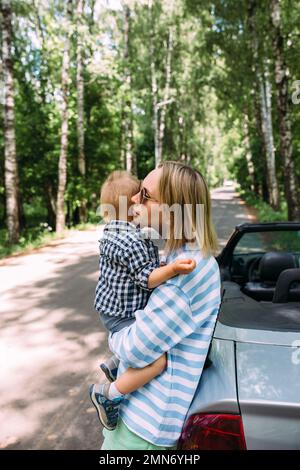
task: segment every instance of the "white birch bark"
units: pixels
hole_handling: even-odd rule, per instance
[[[173,50],[173,34],[172,27],[170,27],[169,32],[168,38],[167,53],[166,63],[165,78],[165,85],[163,97],[163,102],[159,103],[161,111],[160,115],[158,133],[157,146],[158,144],[157,153],[157,158],[156,165],[162,161],[163,147],[163,142],[165,130],[166,120],[166,113],[167,105],[171,102],[170,95],[170,88],[172,72],[171,63],[172,56]]]
[[[76,76],[77,98],[77,130],[78,152],[78,170],[84,184],[86,173],[86,161],[84,149],[84,96],[83,57],[84,50],[83,49],[83,43],[84,39],[82,27],[83,21],[82,23],[84,8],[84,0],[78,0],[76,13],[77,19],[77,61]],[[86,222],[87,218],[86,200],[80,200],[79,215],[81,222]]]
[[[63,54],[62,75],[62,94],[63,96],[62,107],[61,142],[58,170],[58,185],[56,209],[56,229],[57,233],[62,233],[65,227],[65,199],[64,201],[67,176],[67,160],[68,138],[68,122],[69,114],[68,110],[69,94],[69,78],[70,56],[70,47],[71,43],[70,38],[70,32],[72,12],[72,0],[68,0],[67,7],[66,17],[69,23],[66,33],[64,50]]]
[[[277,106],[279,118],[280,152],[283,163],[284,181],[285,195],[288,207],[288,220],[300,221],[300,208],[299,185],[296,171],[296,167],[293,152],[291,122],[289,108],[288,81],[288,70],[285,58],[284,47],[284,40],[281,23],[281,10],[279,0],[272,0],[269,2],[270,8],[270,17],[273,33],[273,51],[275,59],[275,78],[277,93]]]
[[[2,0],[1,4],[2,20],[2,46],[3,66],[4,88],[4,135],[5,175],[6,208],[8,235],[10,244],[18,243],[20,232],[19,218],[18,197],[18,170],[16,150],[15,127],[15,112],[13,76],[12,49],[12,5],[11,0]]]
[[[271,84],[269,78],[268,66],[266,60],[259,61],[259,47],[255,17],[257,5],[256,0],[248,0],[248,11],[249,25],[251,33],[251,40],[253,55],[253,59],[256,79],[258,84],[260,99],[260,109],[262,129],[262,135],[264,142],[264,146],[266,153],[266,160],[267,180],[269,195],[269,200],[270,204],[274,209],[278,209],[279,205],[279,192],[276,174],[276,168],[272,118],[271,93]],[[261,67],[263,67],[263,72],[261,72]]]
[[[124,75],[124,94],[122,108],[122,158],[126,170],[133,174],[137,174],[137,162],[134,154],[133,137],[133,128],[132,105],[132,91],[130,63],[131,59],[130,42],[130,20],[131,14],[130,7],[126,4],[124,4]]]

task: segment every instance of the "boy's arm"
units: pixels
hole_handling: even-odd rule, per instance
[[[178,259],[171,263],[161,267],[154,269],[151,273],[148,278],[148,288],[152,289],[175,276],[178,274],[188,274],[195,268],[196,264],[194,260],[190,259]]]
[[[188,274],[195,268],[196,264],[194,260],[190,259],[179,259],[165,266],[157,267],[157,261],[151,257],[145,242],[141,240],[137,240],[123,255],[123,258],[119,261],[127,267],[129,275],[135,283],[144,289],[150,291],[162,283],[170,279],[178,274]]]
[[[149,250],[147,245],[145,241],[141,240],[136,240],[130,247],[128,250],[124,251],[120,259],[120,263],[127,268],[129,277],[132,279],[134,283],[140,286],[143,290],[151,291],[151,289],[148,285],[148,279],[150,274],[158,267],[159,263],[159,259],[154,257],[153,254]]]

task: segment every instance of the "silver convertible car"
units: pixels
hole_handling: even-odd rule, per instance
[[[186,419],[178,446],[179,449],[216,450],[260,450],[287,450],[300,449],[300,223],[266,223],[238,225],[218,258],[222,281],[222,301],[205,367]]]

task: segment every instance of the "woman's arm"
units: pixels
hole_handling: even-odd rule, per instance
[[[180,342],[184,338],[190,335],[200,325],[195,325],[192,315],[188,297],[176,284],[166,283],[156,288],[152,293],[145,308],[135,312],[136,320],[131,326],[109,336],[109,344],[111,349],[124,364],[126,367],[141,368],[146,366],[152,363],[164,353]],[[209,308],[208,317],[211,312]]]

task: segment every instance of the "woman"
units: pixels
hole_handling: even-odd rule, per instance
[[[151,364],[163,354],[167,352],[167,367],[163,373],[137,391],[126,396],[121,405],[118,425],[114,431],[104,430],[103,450],[161,450],[173,448],[176,444],[202,372],[220,303],[220,275],[216,260],[212,255],[217,247],[216,238],[212,223],[210,195],[205,181],[200,173],[188,166],[178,162],[165,161],[147,175],[143,182],[141,191],[132,198],[134,205],[134,222],[155,228],[162,234],[165,227],[165,211],[161,208],[174,206],[190,209],[187,216],[180,219],[181,225],[172,212],[168,227],[168,235],[165,245],[168,263],[178,257],[193,258],[197,264],[195,269],[188,275],[180,275],[154,289],[145,308],[135,312],[136,320],[134,324],[116,333],[109,338],[110,349],[120,358],[119,374],[129,367],[141,368]],[[204,220],[197,224],[200,206],[203,210]],[[194,238],[187,237],[187,229],[192,228],[194,234]]]

